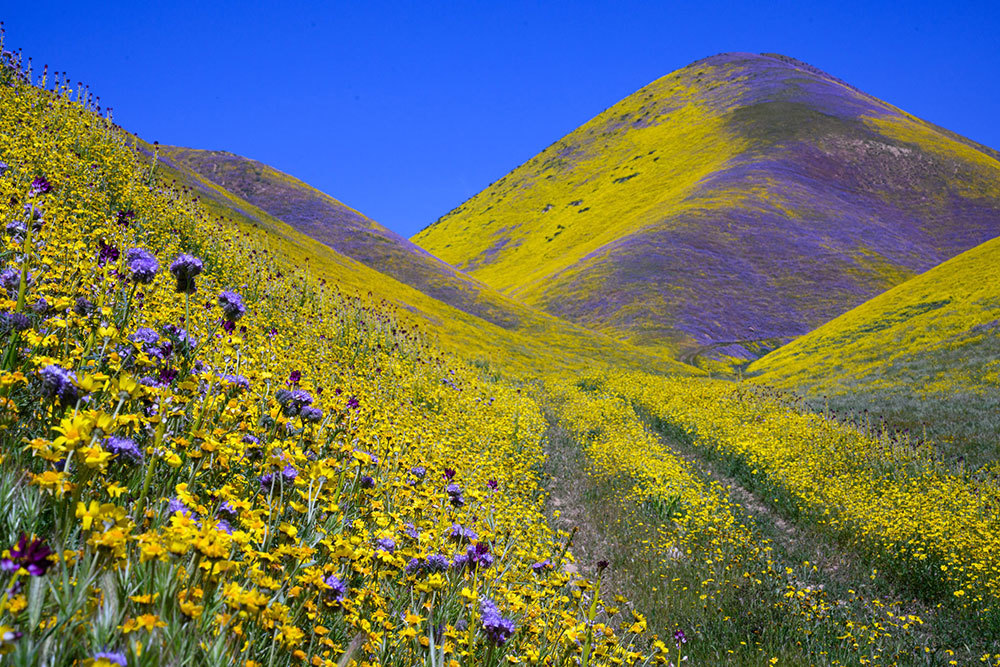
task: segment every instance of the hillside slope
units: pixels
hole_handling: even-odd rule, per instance
[[[407,255],[407,241],[393,245],[395,235],[324,194],[284,175],[294,186],[292,194],[305,199],[305,206],[324,207],[335,215],[326,218],[316,217],[317,239],[206,178],[170,156],[182,151],[190,155],[199,152],[159,147],[157,169],[162,179],[173,181],[197,193],[204,208],[221,219],[232,220],[253,235],[264,234],[281,255],[325,278],[328,283],[347,294],[367,295],[403,313],[427,335],[438,338],[444,348],[512,372],[532,370],[555,370],[607,364],[649,367],[662,371],[688,373],[696,369],[620,342],[538,310],[528,308],[474,280],[469,279],[420,251]],[[407,265],[422,277],[413,286],[378,268],[383,261],[389,266]],[[347,251],[343,253],[322,240],[335,237]],[[376,237],[385,232],[384,255],[378,255]],[[151,156],[155,147],[137,140],[138,149]],[[436,277],[441,291],[420,288]],[[252,161],[240,158],[223,163],[245,166]],[[252,168],[279,174],[255,161]],[[352,248],[366,249],[367,255],[356,252],[352,255]],[[424,273],[414,268],[426,260]],[[447,301],[448,295],[459,298]]]
[[[552,145],[415,236],[414,242],[473,276],[529,304],[630,341],[687,356],[706,349],[747,356],[804,333],[902,281],[1000,233],[1000,165],[996,153],[911,116],[804,64],[785,57],[734,53],[707,58],[649,84]]]
[[[451,267],[409,241],[330,196],[293,177],[260,162],[226,152],[164,146],[160,148],[160,155],[174,164],[180,164],[310,237],[361,263],[465,312],[505,328],[516,329],[524,317],[519,306]]]
[[[803,393],[818,406],[826,403],[835,410],[868,411],[872,422],[885,418],[895,427],[908,427],[921,436],[924,431],[949,455],[964,457],[972,466],[996,460],[1000,454],[1000,344],[1000,238],[984,243],[888,291],[749,365],[749,371],[758,381]]]

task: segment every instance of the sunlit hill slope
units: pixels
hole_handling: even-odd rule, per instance
[[[734,53],[704,59],[649,84],[546,149],[415,236],[413,241],[455,266],[528,304],[641,345],[664,348],[686,358],[706,351],[747,357],[804,333],[902,281],[1000,233],[1000,165],[996,153],[907,114],[805,64],[784,57]]]
[[[908,426],[920,436],[924,430],[951,455],[966,457],[973,464],[995,460],[1000,452],[1000,397],[996,394],[1000,379],[1000,349],[996,340],[1000,330],[1000,239],[994,239],[962,254],[890,290],[749,365],[749,372],[768,384],[801,391],[820,406],[824,400],[835,409],[868,410],[875,419],[886,418],[895,426]]]

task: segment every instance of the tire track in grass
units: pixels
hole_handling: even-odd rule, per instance
[[[927,664],[918,641],[923,636],[897,607],[855,595],[846,601],[832,597],[824,590],[829,584],[818,577],[819,566],[798,564],[756,527],[768,525],[741,507],[737,485],[725,486],[673,443],[645,425],[627,402],[605,392],[563,386],[553,390],[558,421],[550,420],[547,467],[550,513],[557,528],[577,530],[573,546],[581,565],[586,568],[601,557],[611,561],[612,589],[626,594],[649,618],[650,627],[666,637],[680,626],[694,639],[688,647],[695,664],[766,664],[825,665],[858,664],[859,658],[873,659],[872,664]],[[664,516],[656,516],[657,505],[643,501],[672,488],[685,499]],[[791,529],[779,516],[770,526]],[[682,516],[676,521],[670,517],[679,506]]]

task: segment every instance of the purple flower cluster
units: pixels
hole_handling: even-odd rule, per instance
[[[447,571],[451,565],[448,558],[441,554],[432,554],[423,559],[414,558],[409,561],[406,568],[406,572],[412,574],[421,574]]]
[[[52,190],[52,184],[43,176],[39,176],[34,179],[30,187],[29,192],[30,196],[35,196],[47,193]]]
[[[276,392],[275,397],[276,401],[282,406],[283,414],[287,417],[293,417],[299,414],[303,408],[313,403],[313,398],[307,391],[300,389],[293,390],[281,389]]]
[[[538,562],[533,563],[531,566],[532,571],[537,574],[539,574],[547,570],[552,568],[552,563],[550,559],[545,559],[545,560]]]
[[[127,656],[122,652],[100,651],[93,654],[93,661],[95,664],[102,664],[115,665],[122,667],[127,667]]]
[[[515,623],[510,619],[503,617],[493,601],[484,597],[480,602],[481,618],[484,632],[490,640],[496,645],[501,645],[505,643],[515,631]]]
[[[117,261],[120,255],[119,249],[112,244],[108,244],[102,239],[98,241],[98,266],[103,266],[109,263],[113,263]]]
[[[0,315],[0,334],[7,334],[13,332],[17,332],[24,331],[31,327],[31,322],[29,318],[23,314],[19,313],[4,313]]]
[[[103,446],[105,450],[117,456],[117,460],[128,460],[133,463],[140,463],[143,459],[143,453],[133,440],[126,438],[111,436],[104,441]]]
[[[347,592],[347,587],[345,583],[340,580],[336,575],[330,575],[323,579],[323,581],[330,589],[329,594],[334,602],[341,603],[345,599]]]
[[[226,382],[241,390],[248,390],[250,386],[250,382],[245,376],[239,375],[226,374],[221,376],[221,379]]]
[[[447,484],[446,491],[448,493],[451,504],[456,507],[462,507],[465,503],[462,487],[455,483]]]
[[[245,314],[246,310],[245,306],[240,295],[231,291],[223,291],[218,296],[218,303],[223,312],[224,318],[229,322],[234,322],[238,320]]]
[[[179,512],[182,516],[189,517],[193,517],[194,515],[192,511],[186,506],[184,502],[177,498],[171,498],[168,503],[168,514],[173,515]]]
[[[132,281],[138,284],[149,284],[154,280],[155,276],[159,269],[159,264],[156,258],[149,252],[141,248],[130,248],[125,255],[125,260],[129,276]]]
[[[166,324],[163,328],[164,333],[171,338],[179,350],[194,351],[198,346],[198,339],[191,337],[185,329],[172,324]],[[169,356],[169,352],[164,352],[165,356]],[[172,352],[172,348],[169,350]]]
[[[21,270],[13,267],[9,267],[0,272],[0,286],[7,290],[9,294],[13,295],[18,292],[20,285]]]
[[[490,548],[488,544],[480,542],[478,543],[469,545],[464,553],[459,553],[454,556],[452,564],[455,569],[469,568],[469,570],[484,569],[488,568],[494,564],[494,557],[490,552]]]
[[[304,421],[317,423],[323,420],[323,411],[317,407],[307,406],[301,409],[300,416]]]
[[[22,532],[18,542],[8,550],[9,555],[0,559],[0,570],[10,573],[16,572],[23,567],[31,576],[43,576],[53,564],[49,557],[54,553],[41,539],[30,539]]]
[[[176,280],[176,292],[190,294],[196,292],[195,278],[202,273],[204,266],[201,260],[189,254],[182,254],[173,261],[170,266],[170,270]]]
[[[391,538],[379,538],[375,544],[377,549],[386,552],[390,554],[394,553],[396,549],[396,542]]]
[[[50,398],[59,400],[64,405],[75,404],[79,397],[79,393],[76,384],[76,375],[72,372],[54,364],[45,367],[39,372],[42,382],[43,389]]]
[[[453,524],[448,530],[448,537],[451,539],[460,543],[464,541],[470,542],[476,540],[478,537],[477,533],[471,529],[464,527],[459,524]]]

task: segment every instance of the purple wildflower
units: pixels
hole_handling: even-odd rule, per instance
[[[145,349],[146,344],[150,346],[156,345],[159,342],[160,338],[159,334],[153,329],[145,327],[140,327],[129,337],[131,341],[142,344]]]
[[[184,503],[184,502],[177,498],[171,498],[168,503],[168,514],[173,515],[177,513],[187,517],[193,517],[193,513]]]
[[[455,476],[456,472],[453,468],[445,468],[444,473],[444,477],[446,481],[449,481]]]
[[[19,289],[20,285],[21,270],[14,267],[9,267],[0,272],[0,285],[11,294],[16,294]]]
[[[286,464],[282,470],[281,473],[283,479],[286,484],[292,484],[298,475],[297,470],[290,464]]]
[[[49,557],[54,553],[42,540],[36,538],[29,540],[26,534],[21,533],[20,538],[16,544],[8,550],[8,555],[0,559],[0,570],[10,573],[16,572],[23,567],[31,576],[43,576],[53,564]]]
[[[227,501],[222,502],[216,511],[216,516],[224,515],[228,516],[230,520],[235,520],[238,516],[238,511]]]
[[[312,396],[304,390],[299,389],[288,391],[290,390],[282,389],[276,392],[275,397],[276,401],[282,406],[283,412],[286,417],[292,417],[300,413],[304,407],[312,404],[313,400]]]
[[[275,477],[274,473],[268,473],[260,476],[260,481],[261,487],[264,492],[269,492],[272,488]]]
[[[396,542],[391,538],[381,538],[376,541],[376,548],[380,550],[384,551],[390,554],[394,553],[396,549]]]
[[[182,254],[173,261],[170,266],[170,270],[176,280],[176,292],[190,294],[196,292],[195,277],[202,273],[204,266],[201,260],[189,254]]]
[[[198,346],[198,339],[191,337],[185,329],[171,324],[166,324],[163,329],[165,334],[171,338],[176,344],[179,350],[195,350]],[[173,350],[164,351],[165,356],[169,356],[169,352]]]
[[[117,261],[120,255],[119,249],[115,246],[107,243],[102,239],[98,241],[98,265],[103,266],[110,262],[112,263]]]
[[[95,306],[93,302],[86,298],[81,296],[75,302],[73,311],[82,317],[89,317],[95,310]]]
[[[443,554],[432,554],[426,557],[424,569],[429,572],[439,572],[446,571],[449,567],[449,561]]]
[[[107,667],[110,665],[117,665],[120,667],[127,667],[127,659],[124,653],[122,652],[99,651],[94,654],[93,657],[94,664],[103,667]]]
[[[409,472],[418,479],[423,479],[426,474],[426,467],[419,465],[411,468]]]
[[[74,373],[53,364],[45,367],[40,372],[43,388],[50,398],[57,399],[66,405],[74,403],[78,400],[79,396],[78,390],[75,384],[76,378]]]
[[[476,540],[479,536],[473,530],[462,526],[459,524],[453,524],[448,530],[448,537],[453,540],[459,542]]]
[[[334,575],[330,575],[322,580],[331,589],[330,592],[333,601],[340,603],[345,599],[347,592],[347,585]]]
[[[159,264],[156,258],[149,252],[141,248],[131,248],[126,251],[125,258],[126,264],[131,280],[138,284],[149,284],[154,280],[155,276],[159,269]]]
[[[688,641],[683,630],[678,629],[674,632],[673,637],[677,648],[679,648]]]
[[[29,318],[23,314],[19,313],[4,313],[0,315],[0,333],[6,334],[10,332],[18,332],[26,330],[31,327],[31,322]]]
[[[19,631],[13,630],[8,630],[0,634],[0,645],[9,644],[20,639],[23,635],[23,633]]]
[[[292,385],[296,385],[300,382],[301,378],[301,372],[298,370],[294,370],[290,373],[288,382]]]
[[[513,621],[502,616],[495,604],[489,599],[485,597],[481,599],[480,611],[481,609],[481,618],[484,631],[490,640],[496,645],[502,645],[508,640],[515,630],[515,625]]]
[[[419,530],[411,523],[405,523],[404,526],[404,534],[414,540],[419,540],[420,536]]]
[[[103,448],[110,453],[117,455],[119,461],[127,459],[134,463],[140,463],[143,459],[143,453],[132,439],[111,436],[104,441]]]
[[[300,415],[304,421],[313,422],[320,422],[323,418],[323,411],[315,407],[307,406],[302,408]]]
[[[477,568],[488,568],[494,564],[494,558],[490,551],[489,545],[482,542],[473,545],[469,545],[466,550],[466,565],[473,570]]]
[[[462,507],[465,503],[462,486],[452,483],[446,487],[446,491],[449,495],[451,504],[456,507]]]
[[[223,312],[224,318],[229,322],[234,322],[240,319],[245,314],[246,309],[240,295],[231,291],[223,291],[218,296],[218,303]]]
[[[250,386],[249,380],[244,376],[240,375],[224,374],[221,379],[241,390],[248,390]]]
[[[371,476],[365,475],[360,478],[359,482],[362,489],[370,489],[375,487],[375,480]]]
[[[39,176],[34,179],[30,187],[29,194],[33,196],[50,192],[52,189],[51,183],[43,176]]]
[[[548,569],[552,569],[552,564],[550,559],[545,559],[545,560],[531,564],[532,571],[537,574],[543,572]]]
[[[119,210],[116,214],[116,223],[123,227],[128,227],[129,224],[134,221],[136,214],[130,209],[126,210]]]

